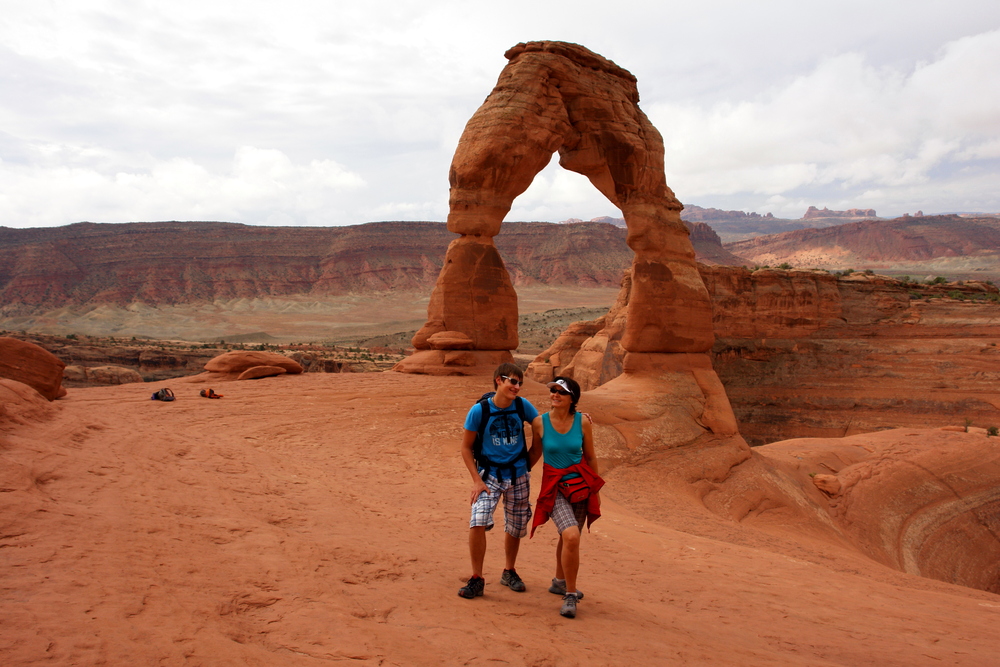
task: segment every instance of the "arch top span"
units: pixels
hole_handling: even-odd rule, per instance
[[[487,363],[473,353],[507,354],[517,347],[517,296],[493,241],[514,201],[558,152],[561,167],[582,174],[622,212],[628,229],[627,242],[634,252],[633,289],[622,346],[635,353],[705,353],[714,343],[709,295],[698,274],[687,229],[680,220],[681,205],[665,182],[662,137],[639,107],[636,78],[623,68],[578,44],[550,41],[520,43],[506,52],[508,61],[491,93],[465,126],[450,168],[449,230],[461,236],[451,243],[428,308],[428,320],[412,340],[419,353],[398,368],[415,372],[463,372],[459,366]]]
[[[638,106],[639,96],[635,77],[625,69],[578,44],[544,41],[517,44],[505,54],[509,61],[489,97],[468,122],[455,153],[449,175],[450,189],[449,229],[456,233],[495,237],[515,198],[524,192],[557,151],[561,167],[582,174],[630,219],[627,208],[655,206],[678,214],[672,222],[683,232],[678,215],[682,207],[664,180],[662,137]],[[662,216],[662,224],[671,224],[670,216]],[[637,209],[632,217],[642,218]]]

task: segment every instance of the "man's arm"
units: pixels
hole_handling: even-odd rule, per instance
[[[486,485],[480,476],[473,454],[473,446],[478,432],[465,429],[461,446],[461,451],[463,460],[473,479],[473,486],[471,492],[470,505],[476,501],[481,493],[488,490]]]

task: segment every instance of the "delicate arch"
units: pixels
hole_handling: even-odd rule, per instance
[[[584,175],[622,211],[628,228],[627,242],[636,254],[633,264],[633,289],[622,346],[630,352],[692,353],[709,351],[713,343],[710,299],[695,266],[694,252],[679,214],[682,207],[664,180],[662,138],[639,107],[635,76],[615,64],[577,44],[544,41],[518,44],[505,54],[509,61],[491,94],[468,122],[455,153],[450,171],[449,230],[461,236],[451,243],[428,309],[428,320],[412,341],[417,350],[446,350],[509,351],[517,348],[517,300],[510,278],[492,241],[516,197],[524,192],[557,151],[562,167]],[[456,363],[476,363],[459,354]]]

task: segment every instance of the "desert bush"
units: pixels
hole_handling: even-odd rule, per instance
[[[777,268],[784,270],[788,270],[792,268],[792,267],[793,266],[786,262],[784,262],[779,265],[778,266]]]
[[[928,281],[928,284],[942,284],[947,282],[947,278],[943,276],[936,276],[935,278],[930,281]]]
[[[999,431],[997,426],[992,426],[987,429],[987,435],[990,436],[998,436]]]

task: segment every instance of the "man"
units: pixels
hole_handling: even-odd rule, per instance
[[[531,450],[525,446],[524,423],[530,424],[538,415],[537,410],[525,399],[517,397],[524,380],[519,368],[512,363],[500,364],[493,374],[494,395],[476,403],[466,417],[461,451],[463,459],[472,479],[469,545],[473,573],[467,584],[459,590],[459,596],[471,599],[484,593],[483,567],[486,549],[486,532],[494,526],[493,515],[502,495],[504,503],[505,547],[505,567],[500,583],[517,592],[525,592],[525,585],[516,572],[515,565],[521,538],[526,536],[531,514],[529,499],[530,465],[540,457],[540,446],[533,432]],[[481,445],[476,445],[481,433]]]

